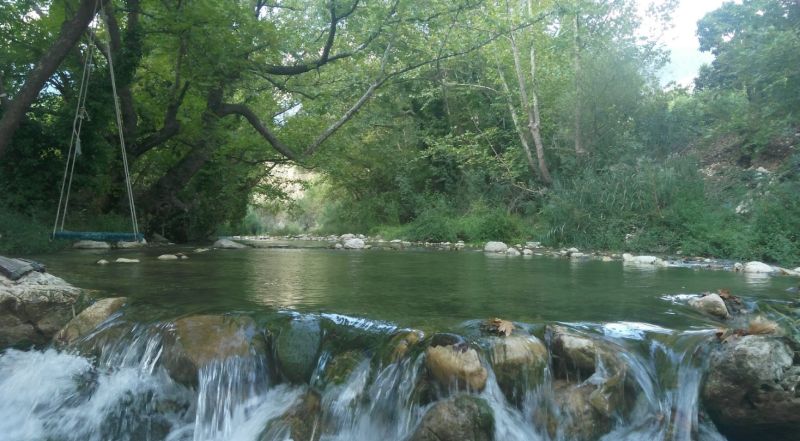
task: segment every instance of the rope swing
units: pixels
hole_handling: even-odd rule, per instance
[[[85,107],[91,73],[95,39],[99,20],[95,18],[90,25],[87,40],[87,52],[84,63],[75,114],[61,189],[58,207],[52,235],[54,239],[113,241],[132,241],[140,242],[144,240],[144,236],[139,230],[127,157],[119,99],[117,93],[114,70],[110,45],[106,44],[106,51],[115,109],[116,123],[118,131],[128,201],[132,225],[132,233],[118,232],[77,232],[64,230],[64,225],[67,213],[76,160],[81,153],[81,131],[84,120],[90,120]],[[99,1],[95,4],[94,17],[100,12],[105,18],[105,9],[99,8]]]

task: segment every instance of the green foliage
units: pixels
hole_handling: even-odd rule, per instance
[[[21,256],[58,250],[66,246],[66,242],[51,241],[52,225],[45,219],[40,216],[33,216],[19,213],[0,205],[0,255],[11,256]]]

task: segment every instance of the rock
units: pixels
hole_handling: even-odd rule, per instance
[[[481,323],[480,328],[481,331],[490,335],[501,336],[505,337],[510,336],[513,332],[515,328],[514,324],[512,322],[498,318],[493,318]]]
[[[322,431],[320,427],[321,405],[321,397],[315,390],[309,390],[295,401],[295,403],[280,417],[269,423],[267,428],[258,439],[261,441],[281,440],[286,439],[300,441],[319,441]]]
[[[109,264],[109,261],[105,259],[101,259],[97,261],[96,264],[101,265],[105,265]]]
[[[534,336],[512,336],[508,337],[493,338],[490,341],[490,359],[499,386],[510,402],[520,403],[524,396],[526,391],[538,385],[543,378],[544,371],[548,364],[548,353],[544,344]]]
[[[574,247],[567,249],[567,253],[571,255],[577,253],[579,253],[579,249]]]
[[[576,370],[580,372],[580,377],[589,376],[594,373],[598,348],[593,340],[575,333],[568,329],[561,326],[554,325],[548,326],[547,330],[551,335],[551,342],[554,359],[554,365],[561,364],[561,369],[556,369],[557,371],[568,370]]]
[[[344,383],[359,364],[364,358],[363,352],[356,350],[351,350],[336,355],[327,362],[322,376],[325,383],[339,385]]]
[[[615,260],[612,257],[608,256],[602,256],[601,259],[602,262],[611,262]]]
[[[720,431],[732,441],[757,439],[768,432],[770,440],[795,440],[800,426],[800,371],[800,360],[788,341],[777,337],[749,335],[740,338],[732,337],[719,344],[710,355],[707,377],[702,389],[702,399],[708,413]]]
[[[412,330],[408,331],[402,331],[394,336],[392,338],[388,346],[392,351],[386,355],[383,360],[385,364],[396,362],[401,360],[408,352],[410,348],[420,342],[424,337],[423,331]]]
[[[572,252],[574,253],[570,253],[570,258],[573,259],[583,259],[589,257],[588,255],[583,253],[577,252]]]
[[[322,337],[322,332],[319,321],[312,317],[299,317],[291,320],[286,328],[282,329],[273,342],[280,372],[293,383],[307,383],[316,365]]]
[[[693,298],[688,301],[689,306],[700,311],[718,318],[725,319],[729,318],[730,316],[729,312],[723,299],[717,294],[708,294],[698,298]]]
[[[334,246],[334,249],[342,249],[343,247],[344,246],[340,243],[336,243]]]
[[[245,316],[198,315],[178,319],[173,322],[170,332],[165,338],[167,347],[162,357],[165,367],[173,379],[185,385],[193,385],[197,383],[197,373],[200,368],[215,360],[222,360],[232,357],[245,357],[265,351],[265,343],[262,335],[256,331],[253,320]]]
[[[524,248],[522,252],[524,256],[529,256],[533,255],[533,251],[531,249],[527,248]]]
[[[667,266],[666,262],[658,257],[652,256],[635,256],[626,252],[622,257],[624,262],[636,265],[646,265],[663,266]]]
[[[228,249],[240,249],[247,248],[247,246],[237,242],[235,242],[229,239],[219,239],[213,244],[213,248]]]
[[[484,400],[475,396],[462,394],[452,398],[438,402],[426,412],[419,425],[408,439],[408,441],[492,441],[494,437],[494,422],[492,410]]]
[[[115,244],[116,248],[124,249],[137,248],[145,247],[147,244],[146,240],[143,239],[141,242],[133,241],[120,241]]]
[[[733,271],[736,272],[741,272],[744,270],[744,266],[742,263],[738,262],[736,262],[733,266]]]
[[[109,249],[111,248],[110,244],[106,242],[86,240],[82,240],[76,242],[73,246],[73,248],[80,249]]]
[[[138,263],[141,261],[138,259],[122,258],[118,258],[114,261],[117,263]]]
[[[354,234],[348,233],[347,234],[343,234],[338,238],[343,242],[344,242],[351,239],[357,238],[358,237]]]
[[[486,243],[484,247],[484,251],[488,253],[503,253],[507,251],[509,247],[505,243],[501,242],[490,241]]]
[[[533,249],[537,248],[541,248],[542,246],[540,242],[526,242],[526,247],[532,248]]]
[[[443,387],[448,388],[454,385],[460,388],[467,387],[471,390],[481,391],[485,386],[488,375],[487,371],[481,364],[476,350],[471,348],[463,350],[455,346],[431,346],[426,351],[426,364],[430,373]]]
[[[48,343],[58,331],[74,317],[74,309],[81,296],[81,291],[59,278],[48,273],[32,271],[13,281],[0,274],[0,350],[10,346],[22,347],[32,345],[40,345]]]
[[[554,404],[558,411],[554,413],[543,407],[534,410],[534,421],[545,427],[553,439],[565,439],[573,441],[593,441],[599,439],[611,430],[614,419],[595,408],[592,403],[592,395],[595,391],[592,385],[586,383],[577,385],[561,380],[555,380],[553,386]]]
[[[176,255],[170,254],[165,254],[158,256],[157,260],[177,260],[180,258]]]
[[[364,249],[365,247],[365,243],[363,239],[357,238],[352,238],[344,241],[342,245],[344,249]]]
[[[122,308],[127,301],[125,297],[110,298],[100,299],[85,309],[75,317],[63,328],[58,332],[54,338],[54,342],[63,345],[68,345],[87,335],[114,314]]]
[[[520,256],[521,254],[519,250],[513,247],[509,247],[506,252],[507,255],[512,256]]]
[[[744,273],[771,273],[775,271],[771,266],[761,262],[756,261],[747,262],[744,266]]]
[[[193,251],[195,253],[203,253],[209,251],[209,249],[207,248],[198,248]]]

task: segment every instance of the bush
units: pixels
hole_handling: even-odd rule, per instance
[[[0,206],[0,254],[8,256],[19,256],[54,251],[65,247],[67,243],[58,241],[51,241],[52,226],[40,218],[23,215]]]

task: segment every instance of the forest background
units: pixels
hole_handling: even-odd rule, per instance
[[[49,241],[77,105],[84,60],[92,52],[89,86],[67,222],[69,229],[128,230],[130,225],[109,75],[109,59],[113,60],[139,222],[147,234],[159,233],[175,241],[201,241],[224,234],[362,233],[425,241],[539,240],[546,245],[764,260],[791,266],[800,265],[800,4],[794,0],[747,0],[725,3],[696,24],[701,50],[714,55],[690,86],[661,85],[657,74],[670,57],[660,41],[641,33],[642,20],[667,26],[676,3],[668,0],[644,11],[632,0],[277,1],[153,0],[18,0],[0,2],[0,189],[0,252],[10,254],[41,252],[64,245]],[[308,171],[308,179],[290,179],[278,171],[288,167]],[[76,20],[103,6],[103,20]],[[299,200],[289,189],[303,189]]]

